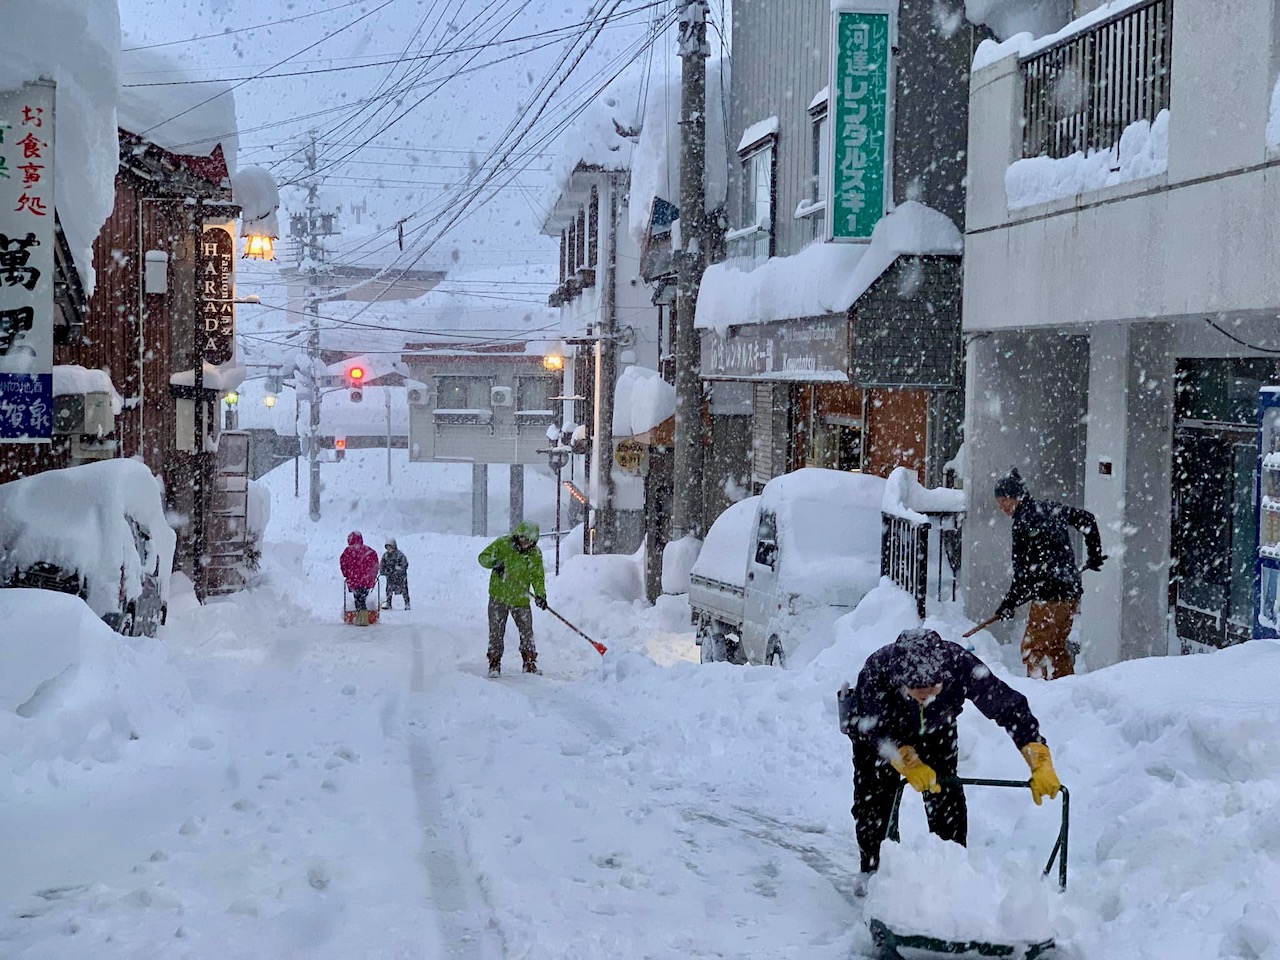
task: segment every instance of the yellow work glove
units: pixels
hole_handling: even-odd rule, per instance
[[[890,761],[895,770],[900,773],[917,792],[925,792],[938,793],[941,788],[935,771],[920,759],[915,749],[909,746],[899,748],[898,756]]]
[[[1032,742],[1023,747],[1021,751],[1031,770],[1030,787],[1035,803],[1040,806],[1046,796],[1051,799],[1056,798],[1061,789],[1062,785],[1054,769],[1048,745],[1038,742]]]

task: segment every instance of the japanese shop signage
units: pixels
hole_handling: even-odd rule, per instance
[[[723,337],[711,330],[702,334],[701,368],[704,376],[733,378],[807,381],[815,379],[840,380],[845,378],[849,360],[848,324],[843,317],[797,319],[730,327]]]
[[[27,84],[20,91],[0,91],[0,442],[43,442],[51,439],[55,248],[54,179],[54,111],[55,89],[52,81]]]
[[[831,150],[828,228],[832,239],[848,241],[869,240],[876,223],[885,215],[890,186],[891,99],[893,78],[891,57],[896,27],[896,3],[871,0],[833,0],[831,75],[830,82]]]
[[[201,256],[199,261],[201,314],[200,331],[200,353],[204,360],[214,365],[219,365],[230,361],[234,354],[235,323],[234,286],[235,238],[230,225],[207,225],[203,231]]]

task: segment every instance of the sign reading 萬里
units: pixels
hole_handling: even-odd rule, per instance
[[[893,22],[890,8],[873,0],[839,0],[833,5],[830,104],[831,151],[828,229],[833,240],[867,240],[885,212],[889,188],[891,67]]]
[[[52,437],[55,234],[54,189],[54,116],[55,88],[53,82],[36,82],[15,91],[0,91],[0,442],[48,442]]]

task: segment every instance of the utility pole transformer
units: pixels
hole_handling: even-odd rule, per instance
[[[679,224],[681,244],[677,254],[677,273],[675,371],[677,406],[675,421],[674,486],[672,521],[672,540],[700,532],[702,505],[702,392],[699,339],[694,325],[697,299],[705,262],[704,250],[706,137],[705,128],[708,1],[704,0],[676,0],[684,3],[679,22],[679,52],[682,62],[681,87],[681,140]]]

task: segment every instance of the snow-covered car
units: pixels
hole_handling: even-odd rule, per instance
[[[712,524],[690,576],[689,600],[702,662],[722,660],[782,665],[804,635],[822,631],[859,602],[880,580],[881,511],[886,481],[878,477],[808,467],[771,480],[760,495],[733,504]]]
[[[176,538],[166,519],[159,484],[144,464],[133,460],[116,459],[42,473],[0,485],[0,583],[7,587],[38,588],[79,595],[110,627],[125,635],[153,635],[166,618],[169,583]]]

